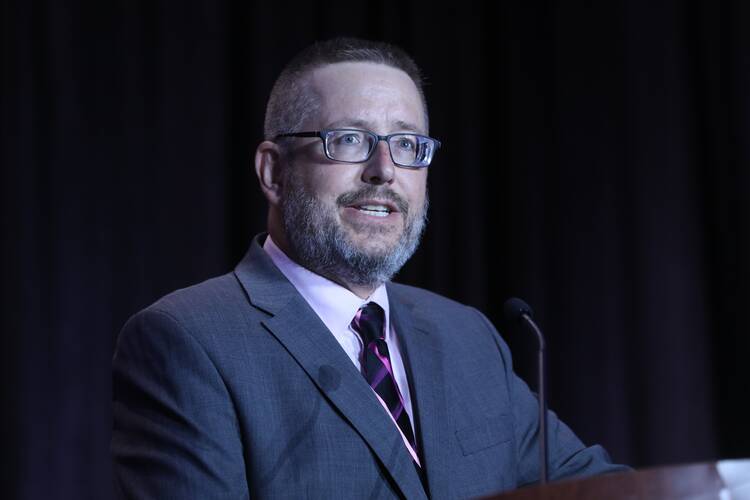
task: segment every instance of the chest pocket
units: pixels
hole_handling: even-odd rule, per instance
[[[464,456],[470,455],[482,450],[504,443],[510,442],[513,437],[513,420],[511,415],[499,415],[494,417],[490,417],[469,427],[466,427],[456,431],[456,437],[462,450]]]

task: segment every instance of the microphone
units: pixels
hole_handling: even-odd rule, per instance
[[[534,333],[536,337],[538,345],[538,385],[539,407],[540,463],[540,484],[546,484],[548,480],[547,406],[545,375],[545,355],[546,345],[544,337],[540,329],[532,319],[533,311],[527,303],[520,299],[515,297],[507,300],[503,307],[505,317],[509,323],[520,322]]]

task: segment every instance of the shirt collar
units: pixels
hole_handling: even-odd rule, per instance
[[[303,297],[331,332],[341,332],[347,330],[358,309],[368,302],[376,302],[384,311],[385,321],[386,343],[390,340],[391,333],[389,322],[389,303],[385,284],[381,284],[368,298],[362,299],[346,288],[301,266],[289,258],[275,243],[269,234],[264,243],[263,248],[278,268]]]

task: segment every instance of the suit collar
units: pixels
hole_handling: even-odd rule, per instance
[[[266,233],[261,233],[253,238],[250,247],[241,261],[235,268],[234,273],[245,291],[251,304],[269,314],[273,314],[299,295],[293,286],[276,267],[271,259],[262,248],[262,244],[266,237]]]
[[[258,235],[253,241],[246,255],[235,270],[235,274],[245,290],[251,304],[270,315],[261,323],[288,351],[305,371],[324,396],[335,406],[357,431],[376,455],[406,498],[426,498],[410,457],[395,426],[385,413],[373,392],[331,333],[292,285],[275,266],[261,246],[264,235]]]
[[[442,361],[443,357],[441,342],[438,333],[440,328],[428,316],[420,311],[399,286],[389,285],[388,290],[391,306],[391,316],[407,361],[407,369],[420,444],[419,452],[426,471],[432,499],[444,497],[449,490],[450,464],[448,443],[451,437],[446,421],[447,409],[445,389],[448,385]]]
[[[263,248],[275,265],[311,307],[341,343],[343,334],[349,342],[349,325],[360,307],[369,302],[376,302],[385,312],[385,322],[386,342],[391,341],[389,315],[389,305],[388,296],[385,285],[378,286],[367,299],[362,299],[350,290],[340,284],[313,272],[290,259],[275,243],[269,235],[263,244]]]

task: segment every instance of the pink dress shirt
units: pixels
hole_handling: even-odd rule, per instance
[[[396,333],[389,316],[389,303],[385,285],[381,285],[366,299],[362,299],[344,287],[301,266],[293,261],[275,244],[269,234],[264,243],[263,248],[278,268],[302,296],[336,339],[360,373],[363,344],[359,336],[349,325],[360,307],[371,301],[376,303],[385,311],[385,324],[386,340],[390,355],[393,374],[404,401],[404,405],[413,428],[415,429],[409,388],[404,365]]]

